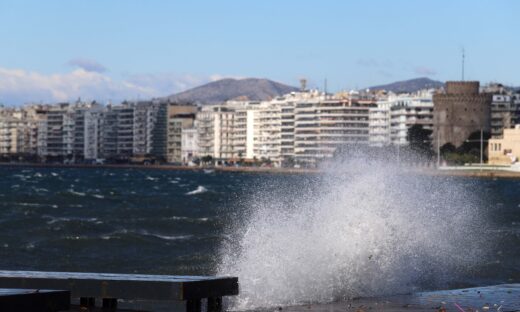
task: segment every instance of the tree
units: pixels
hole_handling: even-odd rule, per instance
[[[456,148],[453,144],[448,142],[441,147],[440,146],[440,151],[441,155],[445,155],[450,153],[454,153],[456,152]]]
[[[207,156],[203,156],[201,159],[202,162],[207,164],[208,163],[212,162],[213,158],[211,155],[205,155]]]
[[[290,156],[289,156],[285,158],[284,159],[282,162],[282,167],[286,167],[290,168],[294,167],[295,163],[295,161],[294,157]]]
[[[409,147],[411,151],[417,153],[418,155],[431,157],[433,155],[431,138],[432,130],[424,129],[422,125],[418,125],[416,124],[409,128],[407,134],[407,139],[409,143]]]
[[[481,131],[476,131],[471,133],[465,141],[457,149],[458,154],[463,154],[467,153],[475,156],[480,157],[481,141]],[[483,145],[482,148],[484,153],[484,157],[486,158],[486,154],[488,142],[491,136],[490,132],[484,131],[482,134],[482,140]]]
[[[483,162],[487,160],[487,143],[490,137],[491,136],[489,132],[483,132],[481,137],[481,131],[476,131],[471,133],[468,137],[460,146],[456,148],[453,144],[449,143],[444,144],[441,148],[441,153],[444,159],[449,163],[454,164],[461,165],[469,163],[476,163],[480,162],[481,144],[482,141]]]

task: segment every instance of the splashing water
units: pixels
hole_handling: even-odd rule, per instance
[[[400,168],[373,162],[353,161],[335,168],[304,189],[288,191],[281,196],[293,199],[289,205],[281,204],[280,196],[258,191],[251,203],[251,214],[234,227],[230,241],[223,245],[221,262],[218,269],[218,274],[239,276],[240,294],[231,304],[233,309],[247,309],[314,302],[325,302],[363,296],[403,293],[420,289],[441,287],[463,272],[467,272],[482,261],[485,239],[481,238],[483,219],[478,210],[478,197],[471,193],[467,183],[463,185],[455,179],[401,173]]]

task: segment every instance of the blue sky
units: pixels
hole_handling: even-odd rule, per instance
[[[124,98],[145,98],[169,94],[224,77],[254,77],[267,78],[297,86],[299,78],[306,77],[312,87],[322,87],[325,77],[331,90],[349,89],[423,76],[441,80],[460,79],[461,47],[466,49],[466,78],[485,82],[496,81],[520,86],[520,39],[518,41],[520,0],[449,0],[427,1],[412,0],[316,1],[269,0],[169,1],[98,0],[82,1],[0,0],[0,103],[12,105],[36,101],[51,102],[78,98],[119,101]]]

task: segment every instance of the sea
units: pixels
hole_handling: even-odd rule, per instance
[[[327,174],[300,174],[231,172],[204,170],[162,170],[142,168],[69,168],[0,166],[0,270],[28,270],[190,275],[234,275],[239,277],[242,295],[234,304],[240,309],[299,303],[306,300],[324,302],[351,297],[395,293],[411,290],[465,287],[520,282],[520,180],[422,175],[409,176],[385,169],[361,172],[357,166],[351,171],[332,170]]]

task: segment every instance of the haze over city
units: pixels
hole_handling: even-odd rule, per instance
[[[267,1],[252,2],[228,1],[192,1],[188,2],[142,1],[7,1],[0,2],[0,104],[15,105],[32,102],[51,102],[75,100],[79,97],[103,102],[164,96],[191,88],[204,83],[227,77],[253,77],[266,78],[296,86],[300,78],[306,77],[310,88],[322,88],[324,79],[328,81],[329,91],[353,89],[423,76],[442,81],[461,79],[461,48],[466,50],[466,79],[478,80],[484,83],[494,81],[518,87],[520,81],[515,69],[520,68],[518,41],[514,39],[520,23],[515,14],[520,8],[518,1],[435,1],[426,6],[418,1]]]

